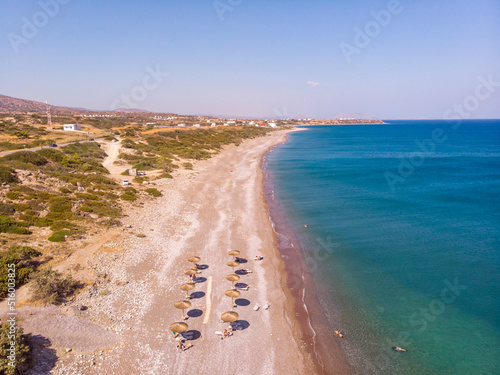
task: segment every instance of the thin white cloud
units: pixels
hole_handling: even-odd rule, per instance
[[[305,83],[310,86],[315,87],[319,86],[319,82],[312,81],[309,81]]]

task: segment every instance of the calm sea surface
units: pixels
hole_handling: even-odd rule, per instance
[[[342,345],[352,364],[362,373],[411,374],[500,374],[500,120],[468,120],[461,123],[437,121],[388,121],[389,125],[321,126],[290,134],[288,142],[277,147],[266,158],[268,172],[272,175],[276,200],[287,215],[289,223],[299,239],[304,257],[317,284],[320,301],[332,329],[341,328],[347,333]],[[406,353],[391,351],[393,345],[407,349]]]

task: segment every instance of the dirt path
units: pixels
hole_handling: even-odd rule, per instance
[[[129,178],[120,174],[125,170],[132,167],[128,164],[121,164],[119,165],[114,163],[118,160],[121,149],[121,139],[117,142],[105,142],[101,143],[101,146],[108,156],[104,160],[102,164],[110,173],[111,177],[120,180],[124,180]]]

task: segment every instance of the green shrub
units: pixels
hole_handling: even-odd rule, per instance
[[[68,198],[56,196],[54,196],[49,199],[50,208],[49,209],[49,213],[46,217],[50,219],[60,220],[71,219],[73,218],[73,214],[71,211],[72,206],[70,201]]]
[[[133,168],[139,170],[144,170],[142,171],[157,169],[157,167],[154,162],[155,161],[145,160],[144,160],[137,163],[133,164]]]
[[[9,287],[8,285],[9,273],[8,274],[9,265],[15,265],[16,287],[17,288],[27,282],[27,279],[30,273],[34,271],[36,263],[32,262],[32,258],[40,256],[42,254],[30,247],[14,246],[3,252],[0,252],[0,298],[5,298],[7,295]]]
[[[71,234],[70,231],[64,230],[59,230],[61,231],[54,232],[48,239],[49,241],[54,242],[65,242],[66,240],[65,236],[69,236]]]
[[[24,374],[29,370],[32,364],[32,349],[30,345],[31,338],[31,334],[24,334],[23,328],[16,325],[15,333],[11,333],[11,325],[7,322],[0,325],[0,374],[11,375]],[[7,350],[11,347],[12,343],[15,348],[14,359],[14,366],[9,365],[10,361],[8,357],[12,353]]]
[[[121,199],[129,201],[133,201],[137,200],[137,196],[134,194],[130,192],[127,192],[121,195],[120,196]]]
[[[50,229],[55,232],[60,231],[64,229],[66,229],[66,233],[67,231],[67,229],[71,229],[75,228],[75,225],[73,223],[66,221],[63,220],[59,221],[53,221],[50,225]],[[68,235],[71,234],[72,234],[71,231],[70,231]]]
[[[9,216],[15,213],[15,205],[10,204],[6,203],[1,203],[0,201],[0,215],[4,215]]]
[[[140,184],[144,183],[144,181],[149,181],[149,177],[145,176],[146,177],[136,176],[132,181],[137,183]]]
[[[26,163],[20,161],[14,160],[10,161],[5,161],[5,164],[12,168],[16,170],[28,170],[35,171],[39,169],[40,168],[32,164]]]
[[[193,164],[188,162],[184,163],[183,162],[183,167],[187,170],[192,170],[193,168]]]
[[[121,173],[122,174],[120,175],[129,176],[129,169],[127,169]]]
[[[61,187],[60,186],[59,191],[64,194],[68,194],[71,193],[71,190],[65,187]]]
[[[6,197],[12,200],[16,200],[22,197],[23,196],[22,193],[14,191],[10,191],[6,193]]]
[[[0,166],[0,184],[6,183],[8,184],[15,183],[19,182],[17,177],[15,176],[14,171],[13,169],[7,166],[1,165]]]
[[[121,213],[120,210],[102,202],[91,201],[88,201],[78,209],[83,212],[87,212],[96,214],[100,217],[119,217]]]
[[[76,193],[76,197],[85,200],[99,200],[99,198],[95,195],[94,195],[87,193]]]
[[[126,192],[137,193],[137,190],[131,186],[128,186],[124,188],[125,193]]]
[[[110,192],[105,194],[105,198],[108,199],[115,200],[119,198],[119,196],[113,193]]]
[[[14,210],[19,212],[23,212],[31,209],[31,208],[28,204],[24,203],[14,203],[13,206]]]
[[[33,298],[35,300],[41,301],[47,304],[61,304],[67,298],[80,288],[81,284],[75,280],[70,276],[64,277],[58,272],[49,268],[44,270],[36,272],[31,276],[30,280],[32,284],[31,287]]]
[[[47,227],[51,226],[53,222],[51,219],[44,217],[45,218],[39,217],[35,217],[32,225],[38,227]]]
[[[24,185],[19,185],[12,188],[12,191],[16,191],[24,193],[31,194],[35,192],[36,191],[28,186]]]
[[[40,155],[35,152],[27,151],[20,151],[18,152],[4,156],[3,159],[7,161],[17,161],[37,166],[41,166],[47,164],[48,161],[44,157]]]
[[[0,216],[0,233],[24,234],[28,234],[30,233],[28,229],[27,228],[28,225],[24,223],[19,222],[14,219],[7,216]]]
[[[171,174],[167,173],[163,173],[161,174],[157,177],[158,179],[165,178],[171,179],[174,177]]]
[[[49,194],[49,193],[41,191],[42,192],[37,192],[35,196],[38,199],[44,201],[48,201],[54,195]]]
[[[161,192],[159,191],[155,188],[150,188],[146,189],[146,192],[150,195],[154,197],[158,197],[162,196]]]
[[[50,160],[57,163],[61,163],[64,160],[65,156],[61,151],[53,149],[54,148],[47,148],[40,150],[36,151],[37,154]]]

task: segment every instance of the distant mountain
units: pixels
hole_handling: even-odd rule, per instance
[[[342,113],[337,115],[336,114],[335,118],[342,118],[347,119],[345,118],[360,119],[375,120],[379,120],[381,119],[377,117],[372,115],[361,113]]]
[[[113,112],[138,113],[151,113],[150,111],[134,108],[117,108],[119,109],[115,109]]]
[[[24,112],[45,113],[47,109],[47,104],[41,102],[23,99],[16,98],[3,95],[0,95],[0,112],[6,113]],[[50,105],[52,114],[57,114],[68,115],[81,112],[89,112],[89,110],[83,109],[79,109],[57,106]]]
[[[16,98],[3,95],[0,95],[0,112],[3,113],[25,112],[44,113],[47,111],[47,104],[41,102],[30,100]],[[96,110],[91,110],[84,108],[74,108],[50,105],[51,111],[52,114],[69,115],[81,113],[96,112],[108,112],[110,111]],[[138,109],[119,108],[112,112],[140,113],[150,113],[149,111]]]

